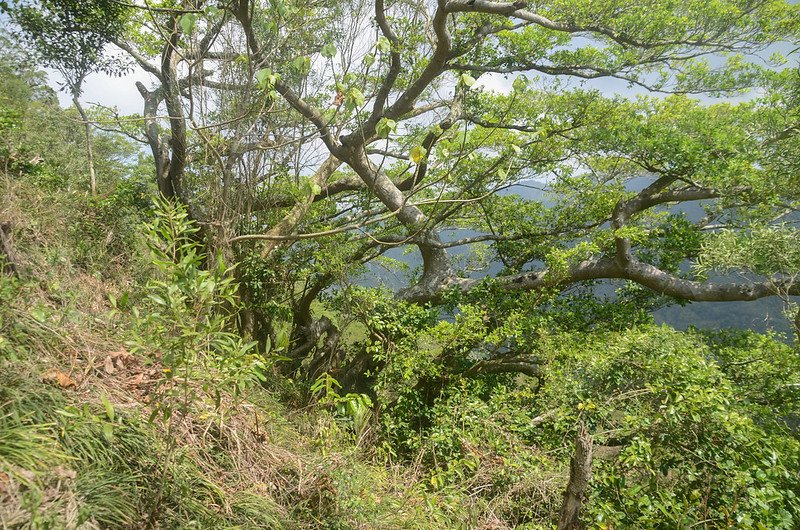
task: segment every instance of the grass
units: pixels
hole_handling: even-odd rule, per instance
[[[14,410],[0,416],[0,471],[29,486],[38,474],[45,472],[65,459],[66,455],[58,449],[56,441],[50,434],[52,425],[31,423],[24,418],[18,418]],[[6,405],[2,409],[11,409],[11,405]]]
[[[42,300],[43,314],[32,316],[30,293],[2,304],[4,351],[0,364],[0,472],[0,518],[8,528],[262,528],[381,528],[384,520],[399,528],[425,528],[429,513],[397,508],[409,504],[407,488],[394,485],[381,466],[365,462],[362,455],[353,451],[347,434],[322,410],[293,415],[265,389],[256,389],[239,411],[220,426],[208,418],[182,417],[177,431],[178,447],[169,461],[161,427],[146,420],[149,410],[141,395],[127,385],[130,375],[121,371],[110,375],[103,371],[103,356],[124,347],[101,321],[102,315],[82,313],[83,321],[59,321],[58,312]],[[63,373],[76,385],[62,388],[51,373]],[[116,412],[110,422],[101,396],[106,396]],[[40,291],[19,284],[17,293]],[[380,503],[365,491],[380,492]],[[159,500],[154,494],[163,486],[163,490]]]
[[[347,437],[324,418],[296,417],[305,425],[297,426],[285,420],[284,409],[264,391],[258,398],[269,405],[258,409],[261,431],[255,432],[255,415],[236,418],[221,432],[202,434],[208,426],[194,418],[183,418],[179,437],[182,442],[168,462],[162,433],[142,415],[146,408],[118,409],[110,437],[103,427],[109,423],[99,396],[119,393],[98,383],[80,390],[56,388],[36,377],[52,360],[29,360],[2,363],[2,395],[7,404],[0,419],[0,471],[5,481],[2,491],[3,521],[12,521],[11,528],[57,527],[140,528],[143,524],[161,528],[381,528],[438,528],[430,508],[426,508],[418,490],[407,488],[402,475],[394,475],[348,447]],[[164,479],[162,497],[157,501],[154,495]]]

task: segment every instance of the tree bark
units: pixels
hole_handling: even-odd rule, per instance
[[[585,424],[581,423],[576,438],[575,456],[571,459],[570,472],[570,478],[565,492],[557,530],[577,530],[582,528],[580,521],[580,510],[586,495],[586,491],[591,477],[592,459],[593,450],[591,436],[588,432]]]
[[[281,221],[271,228],[267,233],[268,236],[285,236],[290,235],[301,221],[313,204],[317,194],[312,190],[309,195],[297,202]],[[312,185],[317,186],[321,189],[326,183],[328,179],[341,164],[341,162],[331,154],[317,170],[311,179]],[[266,258],[277,248],[282,244],[277,240],[266,240],[266,244],[262,252],[262,258]]]
[[[88,117],[78,98],[77,94],[80,90],[79,86],[75,92],[74,90],[72,100],[75,107],[81,117],[84,127],[86,141],[87,161],[90,179],[90,187],[92,195],[96,195],[97,190],[96,176],[93,159],[93,153],[91,135],[91,125],[88,119]]]
[[[798,344],[800,344],[800,308],[798,308],[797,312],[796,310],[794,321],[795,333]]]
[[[164,197],[170,198],[175,197],[175,190],[169,177],[170,167],[170,155],[167,142],[161,137],[156,116],[160,104],[163,99],[163,89],[159,88],[152,91],[147,90],[143,83],[137,81],[136,86],[144,101],[143,121],[143,131],[150,147],[155,162],[156,178],[159,191]]]

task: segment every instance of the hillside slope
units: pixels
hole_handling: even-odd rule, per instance
[[[250,387],[243,396],[221,395],[219,405],[182,413],[167,434],[162,421],[148,421],[162,369],[147,353],[131,353],[132,314],[116,308],[133,306],[142,280],[131,273],[144,266],[135,255],[118,255],[108,263],[81,262],[81,244],[94,243],[109,251],[115,235],[107,228],[95,242],[71,229],[76,221],[103,209],[80,196],[54,194],[2,178],[0,216],[10,227],[18,276],[0,275],[0,520],[3,528],[334,528],[442,528],[456,523],[437,507],[437,495],[425,493],[415,469],[376,464],[374,448],[368,449],[354,439],[353,430],[322,406],[290,410],[276,396],[281,393],[291,401],[291,380]]]

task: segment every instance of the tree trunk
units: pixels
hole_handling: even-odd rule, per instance
[[[158,123],[156,118],[159,106],[163,98],[161,88],[150,92],[141,82],[137,81],[136,86],[144,101],[143,121],[143,131],[148,141],[155,162],[156,180],[160,194],[166,197],[171,198],[175,196],[175,191],[169,176],[170,157],[167,143],[161,138]]]
[[[93,154],[91,136],[91,125],[88,119],[87,115],[80,102],[77,95],[73,95],[73,102],[80,115],[84,125],[86,141],[87,160],[90,179],[91,194],[96,196],[97,188],[96,177],[93,160]]]
[[[591,477],[592,459],[592,439],[587,430],[585,424],[581,423],[577,434],[576,441],[575,456],[571,459],[570,478],[565,492],[557,530],[577,530],[581,528],[579,517],[582,503],[585,497],[589,481]]]

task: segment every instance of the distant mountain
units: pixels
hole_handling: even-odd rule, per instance
[[[793,326],[783,313],[784,302],[776,296],[749,302],[696,302],[683,306],[676,305],[660,309],[654,312],[656,323],[664,323],[680,330],[693,326],[702,329],[730,328],[739,329],[751,329],[763,333],[771,330],[791,338],[793,331]],[[394,290],[399,289],[408,284],[408,274],[374,263],[369,265],[369,272],[357,280],[364,286],[384,286]],[[500,193],[504,195],[518,195],[522,198],[552,204],[552,200],[542,188],[542,183],[533,183],[535,187],[523,185],[513,187]],[[421,257],[416,249],[398,249],[390,249],[384,256],[402,262],[410,271],[421,265]],[[685,213],[690,220],[699,220],[704,214],[702,202],[698,201],[674,206],[671,211]],[[475,231],[463,229],[442,231],[442,237],[446,242],[479,234]],[[469,274],[477,278],[498,274],[503,265],[492,262],[486,270]],[[635,192],[642,189],[653,180],[643,177],[629,182],[628,187]],[[467,246],[450,249],[453,257],[465,256],[468,252]],[[597,289],[607,295],[616,287],[610,282],[605,282]]]

